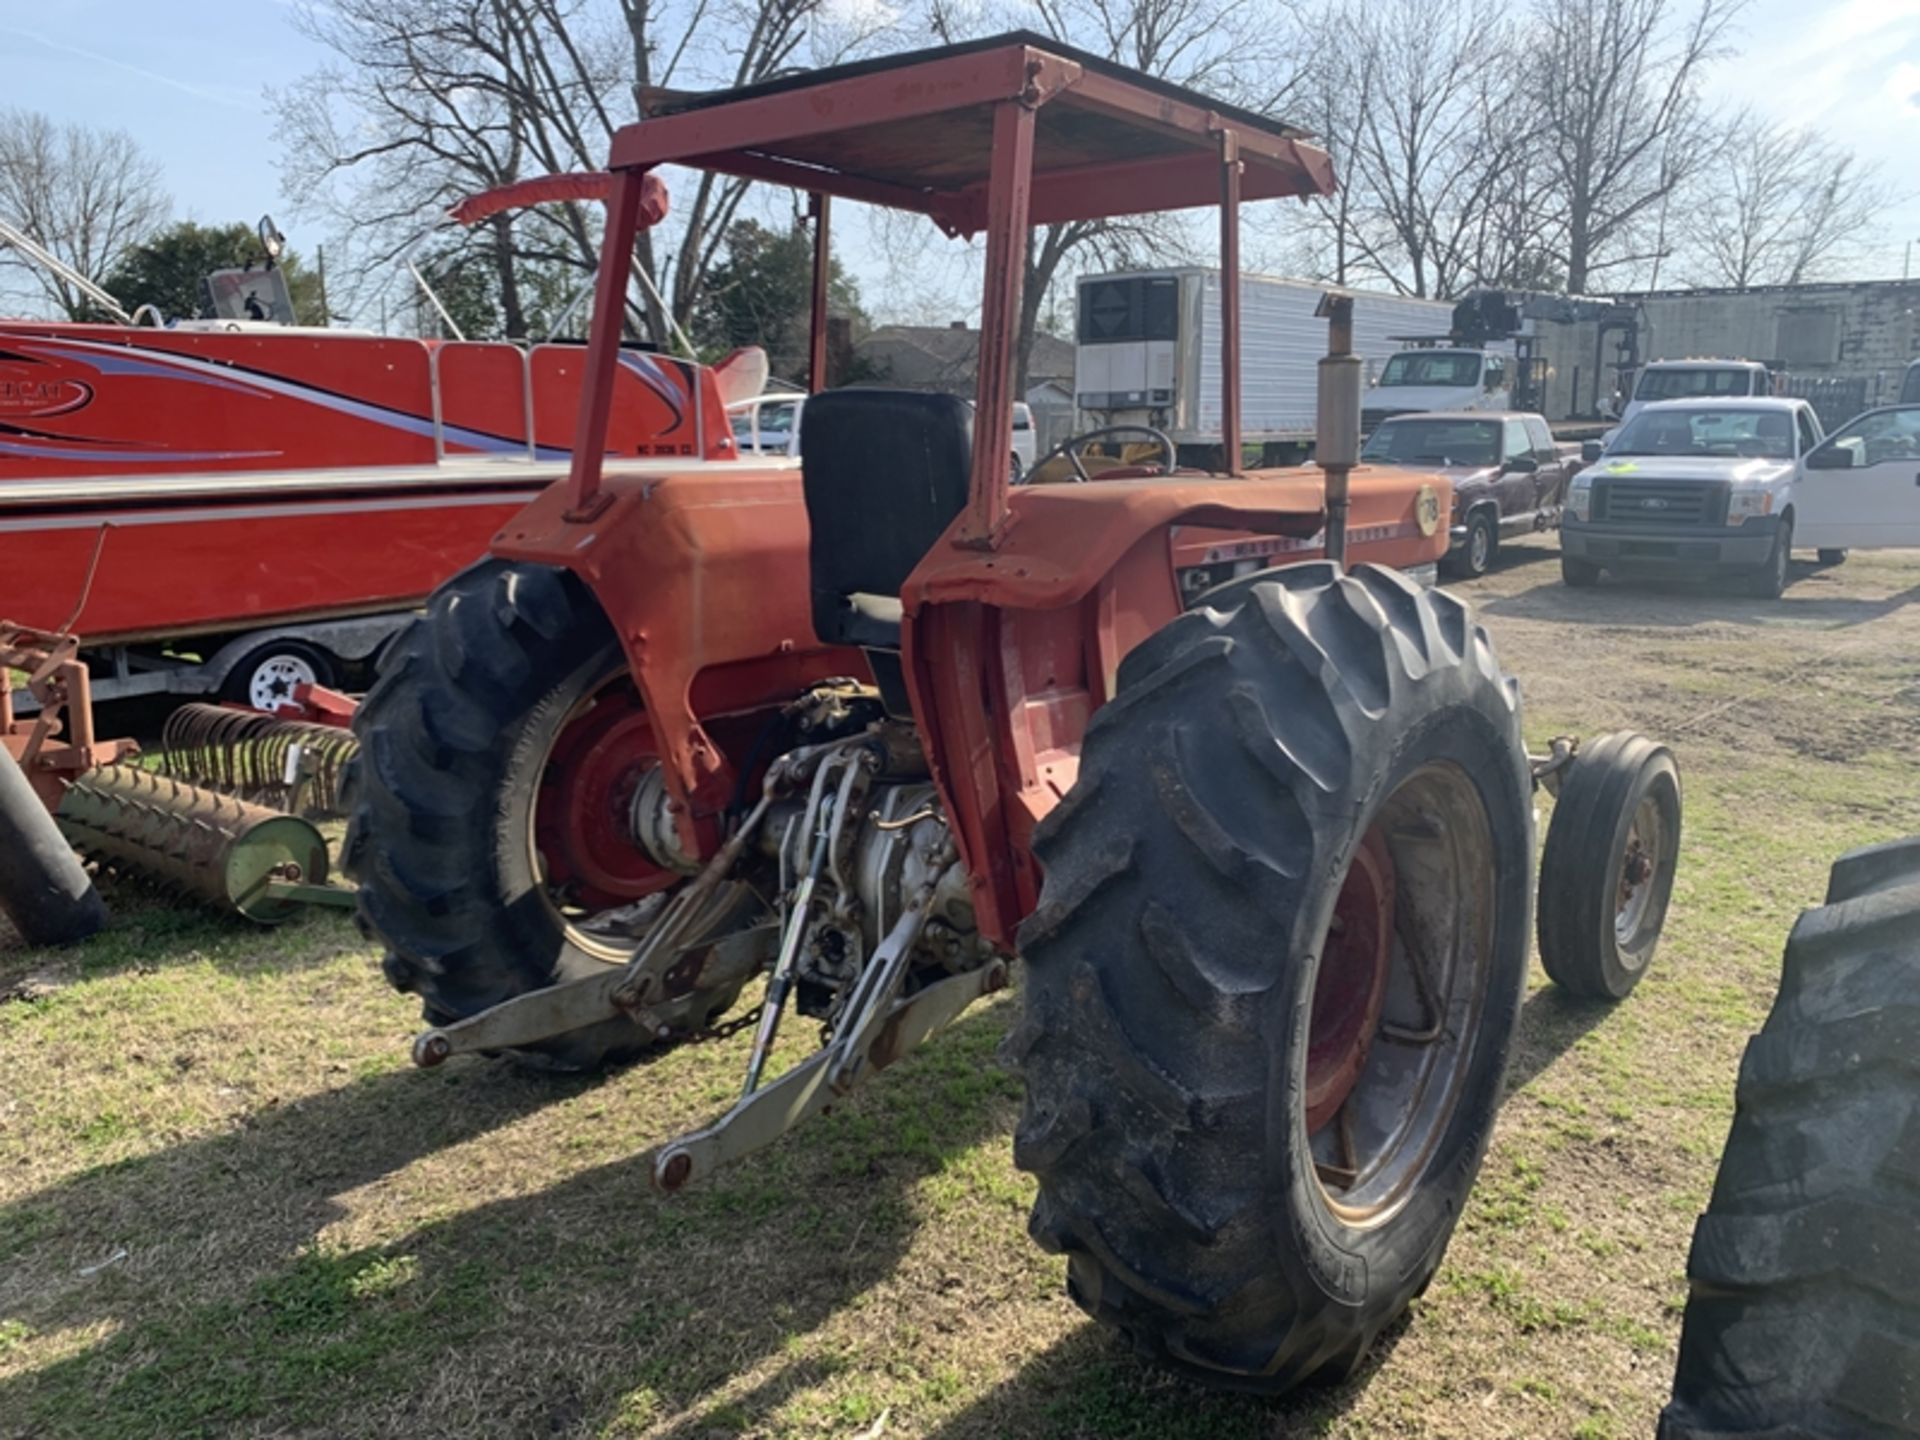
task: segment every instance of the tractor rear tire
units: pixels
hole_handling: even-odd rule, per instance
[[[1014,1159],[1040,1179],[1030,1230],[1042,1247],[1068,1256],[1068,1294],[1150,1357],[1224,1387],[1276,1394],[1308,1380],[1343,1379],[1432,1278],[1473,1182],[1493,1125],[1527,969],[1533,819],[1516,684],[1499,671],[1486,636],[1457,599],[1370,565],[1346,574],[1322,561],[1289,566],[1222,587],[1131,652],[1120,665],[1118,692],[1088,726],[1077,783],[1034,836],[1046,876],[1037,909],[1022,928],[1024,1015],[1005,1047],[1027,1088]],[[1384,957],[1372,983],[1385,1009],[1360,1007],[1358,1070],[1335,1104],[1368,1086],[1369,1105],[1309,1124],[1322,1027],[1321,956],[1348,951],[1355,929],[1372,930],[1358,952]],[[1332,922],[1364,869],[1388,900],[1373,927]],[[1323,1182],[1330,1132],[1347,1143],[1346,1181]],[[1400,1115],[1381,1086],[1395,1073],[1422,1076]],[[1327,967],[1333,992],[1367,986],[1366,966]],[[1373,1152],[1367,1128],[1385,1111],[1386,1140]]]
[[[1688,1264],[1690,1284],[1672,1399],[1660,1418],[1660,1440],[1828,1440],[1912,1440],[1920,1431],[1920,1087],[1920,837],[1851,852],[1832,868],[1826,905],[1803,912],[1786,946],[1780,988],[1764,1028],[1749,1044],[1741,1065],[1733,1121],[1708,1209],[1696,1226]]]
[[[605,970],[611,957],[588,950],[547,897],[528,836],[545,760],[574,706],[626,666],[612,626],[578,581],[555,568],[488,559],[457,575],[434,594],[426,613],[392,641],[379,678],[355,716],[360,748],[342,778],[342,803],[349,816],[342,866],[359,885],[358,919],[363,932],[386,943],[384,972],[395,989],[420,995],[425,1019],[436,1026],[466,1017],[523,993]],[[514,1056],[546,1069],[589,1070],[635,1056],[656,1042],[622,1019],[572,1032]]]

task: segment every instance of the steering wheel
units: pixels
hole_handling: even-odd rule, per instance
[[[1049,461],[1058,456],[1066,456],[1075,471],[1075,483],[1088,483],[1092,479],[1081,460],[1079,450],[1096,439],[1123,434],[1143,436],[1155,443],[1164,457],[1164,472],[1171,474],[1177,467],[1177,455],[1174,445],[1164,432],[1154,427],[1138,424],[1122,424],[1095,429],[1069,436],[1038,457],[1022,478],[1030,477]]]

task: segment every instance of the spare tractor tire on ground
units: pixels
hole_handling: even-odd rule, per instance
[[[1383,569],[1307,563],[1224,585],[1125,657],[1116,696],[1089,725],[1077,783],[1035,834],[1045,887],[1020,939],[1027,965],[1024,1014],[1006,1047],[1027,1087],[1014,1158],[1041,1182],[1030,1228],[1044,1247],[1067,1254],[1069,1294],[1149,1355],[1228,1386],[1268,1392],[1350,1373],[1374,1338],[1423,1289],[1439,1263],[1489,1140],[1525,978],[1531,899],[1531,792],[1516,690],[1460,601]]]
[[[108,921],[107,909],[85,868],[11,753],[0,747],[0,909],[30,946],[72,945],[102,930]]]
[[[430,1024],[461,1019],[522,993],[623,963],[637,941],[594,932],[595,917],[635,908],[681,879],[653,863],[631,839],[627,817],[634,791],[653,763],[650,733],[610,623],[575,579],[550,567],[486,560],[448,581],[431,599],[427,613],[394,639],[354,724],[361,748],[342,778],[342,802],[350,817],[342,864],[359,886],[360,925],[388,946],[384,972],[395,988],[420,995]],[[546,1042],[527,1058],[554,1068],[589,1069],[632,1056],[656,1042],[626,1021],[614,1020]],[[685,1026],[697,1029],[734,996],[687,997]]]
[[[1787,944],[1778,996],[1763,1028],[1746,1049],[1736,1092],[1736,1112],[1707,1211],[1696,1227],[1688,1265],[1690,1284],[1673,1394],[1659,1425],[1661,1440],[1777,1440],[1907,1440],[1920,1435],[1920,861],[1920,837],[1852,852],[1832,868],[1826,905],[1802,914]]]
[[[1552,812],[1542,857],[1538,904],[1538,944],[1543,966],[1555,983],[1577,997],[1622,1000],[1647,972],[1663,926],[1677,868],[1682,812],[1678,767],[1669,749],[1635,732],[1612,732],[1581,745],[1565,775]]]

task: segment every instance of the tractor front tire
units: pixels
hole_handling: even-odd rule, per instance
[[[1014,1158],[1040,1180],[1030,1230],[1044,1248],[1067,1255],[1069,1295],[1150,1357],[1225,1387],[1277,1394],[1309,1379],[1343,1379],[1432,1278],[1472,1185],[1493,1125],[1527,968],[1533,823],[1517,691],[1459,600],[1370,565],[1345,574],[1326,562],[1290,566],[1223,587],[1127,655],[1116,694],[1088,727],[1077,784],[1035,833],[1045,886],[1022,935],[1025,1013],[1005,1047],[1027,1089]]]
[[[618,958],[588,945],[548,898],[530,835],[544,764],[570,714],[626,664],[609,621],[576,579],[554,568],[488,559],[451,578],[432,598],[425,614],[394,639],[382,661],[381,674],[355,716],[360,751],[347,767],[341,793],[350,822],[343,848],[343,868],[359,885],[358,919],[363,932],[387,945],[383,970],[394,988],[421,996],[425,1020],[437,1026],[472,1015],[519,994],[602,971]],[[655,1041],[622,1019],[571,1032],[514,1056],[545,1069],[590,1070],[637,1055]]]
[[[1624,1000],[1645,974],[1659,940],[1672,891],[1680,847],[1682,807],[1678,765],[1669,749],[1635,732],[1614,732],[1581,746],[1564,778],[1552,813],[1542,855],[1537,935],[1543,967],[1558,986],[1581,999]]]
[[[1659,1440],[1841,1440],[1914,1440],[1920,1428],[1920,1095],[1920,836],[1851,852],[1832,867],[1826,905],[1803,912],[1788,941],[1774,1007],[1741,1062],[1735,1114],[1707,1211],[1697,1222],[1687,1268],[1690,1284],[1672,1398],[1660,1420]]]

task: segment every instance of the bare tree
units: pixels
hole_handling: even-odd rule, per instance
[[[1356,74],[1366,103],[1354,104],[1343,122],[1346,197],[1342,205],[1347,239],[1398,291],[1421,296],[1450,294],[1474,275],[1481,257],[1477,243],[1488,211],[1509,187],[1511,174],[1524,166],[1524,138],[1506,119],[1519,108],[1511,83],[1514,70],[1511,32],[1494,0],[1391,0],[1385,5],[1349,5],[1321,20],[1322,53],[1339,45],[1352,57],[1342,81]],[[1333,113],[1339,103],[1331,98],[1320,107]]]
[[[1852,253],[1855,244],[1895,199],[1874,168],[1816,133],[1784,127],[1744,112],[1733,119],[1720,159],[1688,189],[1682,233],[1688,245],[1691,276],[1697,283],[1734,286],[1795,284],[1822,276]]]
[[[1540,59],[1531,83],[1542,113],[1540,156],[1565,213],[1564,248],[1565,286],[1574,293],[1585,291],[1602,272],[1637,265],[1654,257],[1643,245],[1644,232],[1663,202],[1715,157],[1715,128],[1700,98],[1700,82],[1743,0],[1691,0],[1692,10],[1677,15],[1671,0],[1537,0],[1529,51]]]
[[[661,90],[747,85],[843,55],[868,36],[859,26],[833,26],[818,18],[822,0],[330,0],[301,7],[296,23],[335,54],[335,63],[275,97],[291,193],[328,208],[340,226],[363,242],[368,265],[387,264],[407,240],[463,195],[533,175],[602,167],[614,131],[642,115],[650,97]],[[647,292],[642,304],[653,339],[669,338],[668,312],[683,327],[748,188],[747,182],[703,172],[675,189],[670,241],[643,231],[635,253],[666,305]],[[601,218],[594,208],[571,202],[531,215],[495,217],[478,241],[494,271],[507,332],[522,333],[517,266],[563,263],[587,272],[596,264]]]
[[[29,238],[95,283],[167,219],[171,203],[163,188],[159,166],[123,131],[100,131],[76,124],[57,125],[36,111],[0,110],[0,217],[17,225]],[[0,244],[0,264],[27,269],[50,303],[70,320],[91,315],[91,303],[60,277],[30,265]]]

